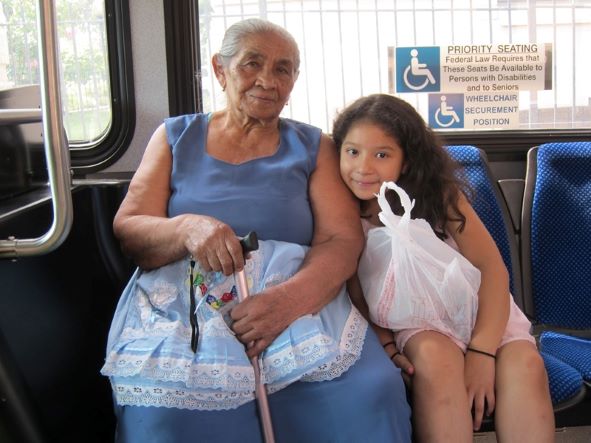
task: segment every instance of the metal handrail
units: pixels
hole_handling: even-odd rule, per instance
[[[21,124],[39,122],[43,121],[43,114],[41,109],[35,108],[28,109],[0,109],[0,125],[6,125]]]
[[[28,239],[18,239],[10,236],[7,240],[0,240],[0,258],[16,258],[46,254],[60,246],[67,236],[71,228],[73,219],[73,208],[71,192],[71,183],[69,149],[63,129],[62,110],[59,82],[59,73],[56,22],[55,2],[51,0],[39,0],[37,15],[39,38],[40,81],[43,119],[44,147],[47,165],[53,210],[53,221],[48,231],[40,237]],[[26,123],[30,115],[22,115]]]

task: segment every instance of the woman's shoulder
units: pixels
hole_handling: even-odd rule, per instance
[[[281,131],[291,131],[308,136],[311,136],[317,139],[319,139],[323,131],[319,128],[310,124],[288,118],[280,118],[281,126]]]
[[[322,131],[321,129],[310,124],[287,118],[280,118],[280,131],[283,142],[292,147],[297,148],[303,147],[310,157],[316,159],[321,143]]]
[[[310,130],[321,131],[321,129],[311,124],[289,118],[281,117],[280,120],[282,125],[285,125],[296,128],[301,128]]]
[[[201,129],[203,125],[206,125],[210,114],[196,113],[194,114],[187,114],[171,117],[164,119],[164,124],[169,144],[173,147],[183,134],[197,130],[197,131]]]
[[[164,122],[167,128],[174,126],[182,126],[186,127],[208,118],[209,114],[199,113],[195,113],[191,114],[186,114],[164,118]]]

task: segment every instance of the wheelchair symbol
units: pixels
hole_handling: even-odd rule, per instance
[[[449,127],[455,123],[458,123],[460,120],[457,114],[452,106],[448,106],[446,101],[446,97],[444,94],[441,98],[441,103],[440,107],[436,111],[434,116],[435,120],[440,127]],[[450,120],[444,123],[440,120],[440,116],[446,117],[450,117]]]
[[[418,57],[418,49],[412,49],[410,53],[411,57],[410,65],[405,68],[403,75],[403,80],[407,87],[413,90],[417,91],[421,90],[426,87],[430,83],[435,84],[435,79],[425,63],[420,63]],[[414,77],[425,77],[424,81],[420,84],[412,84],[409,78],[409,72]]]

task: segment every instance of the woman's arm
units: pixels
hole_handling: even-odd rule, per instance
[[[359,311],[368,322],[370,322],[369,309],[366,299],[365,299],[359,278],[357,274],[354,274],[347,282],[347,290],[352,303]]]
[[[166,130],[164,124],[155,131],[148,144],[141,162],[130,184],[129,189],[114,219],[114,232],[120,241],[124,252],[134,259],[139,266],[148,269],[158,267],[192,254],[206,270],[222,270],[227,276],[244,265],[241,247],[232,229],[227,225],[213,218],[207,216],[188,214],[168,218],[167,209],[170,196],[170,185],[172,166],[172,154],[166,136]]]
[[[356,272],[358,260],[363,247],[363,232],[361,227],[358,203],[342,181],[339,171],[339,162],[337,152],[333,142],[329,137],[323,135],[321,141],[317,162],[317,167],[310,179],[309,191],[314,220],[314,234],[311,247],[298,273],[284,285],[290,299],[287,305],[293,305],[294,319],[306,314],[317,312],[333,299],[346,281],[350,277]],[[301,291],[305,288],[307,296],[301,297]]]
[[[388,356],[396,366],[402,370],[402,376],[408,387],[411,383],[411,377],[414,373],[414,367],[405,355],[398,351],[394,334],[392,330],[384,328],[372,322],[369,316],[369,310],[357,273],[347,281],[347,289],[352,302],[370,324],[376,334],[381,345]]]
[[[337,151],[331,139],[323,134],[321,140],[316,169],[311,176],[309,184],[309,192],[314,220],[314,234],[311,247],[299,271],[286,282],[271,288],[239,305],[232,312],[232,317],[236,320],[233,327],[243,343],[257,342],[249,351],[250,356],[256,355],[268,346],[277,335],[296,319],[307,314],[316,313],[335,297],[345,282],[355,272],[359,256],[363,246],[363,234],[360,222],[358,205],[340,177]]]

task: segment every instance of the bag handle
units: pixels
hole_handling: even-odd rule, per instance
[[[381,222],[390,229],[403,228],[407,229],[411,216],[410,218],[411,211],[415,203],[415,199],[411,200],[407,193],[393,181],[383,182],[380,188],[380,191],[377,198],[381,211],[378,215]],[[390,206],[385,196],[386,189],[390,189],[396,192],[400,199],[404,211],[399,220],[392,211]]]

